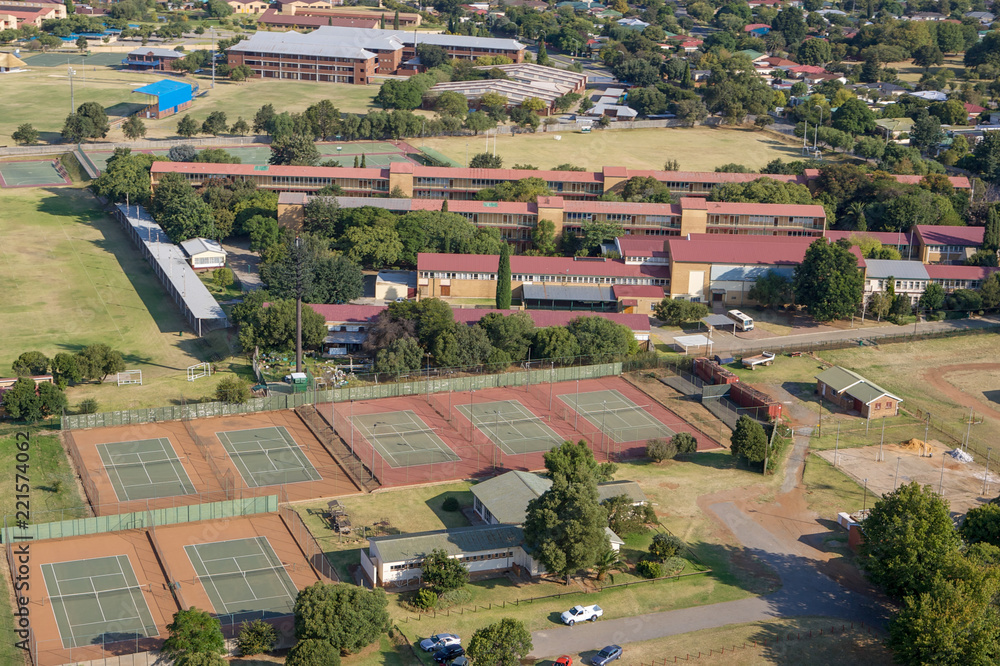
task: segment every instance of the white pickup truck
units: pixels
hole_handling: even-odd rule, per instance
[[[603,615],[603,610],[599,605],[583,606],[578,605],[561,614],[561,618],[564,624],[571,626],[578,622],[587,621],[595,621]]]

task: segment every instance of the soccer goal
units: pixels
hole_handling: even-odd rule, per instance
[[[126,371],[117,373],[117,383],[119,386],[126,385],[142,385],[142,370],[128,370]]]
[[[187,368],[187,381],[193,381],[197,379],[211,375],[211,364],[206,362],[193,365]]]

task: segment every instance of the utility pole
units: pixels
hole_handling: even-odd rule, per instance
[[[71,94],[71,103],[70,114],[75,113],[75,105],[73,83],[73,76],[75,75],[75,71],[72,67],[68,67],[68,76],[70,84]]]
[[[301,250],[301,238],[297,236],[295,239],[296,259],[296,373],[302,373],[302,307],[303,285],[302,263]]]
[[[212,37],[212,49],[211,53],[212,65],[212,81],[211,86],[214,90],[215,84],[215,74],[216,52],[216,43],[215,39],[214,26],[210,28]]]
[[[989,467],[991,452],[991,447],[988,447],[988,452],[986,465],[984,475],[984,480],[983,495],[985,496],[987,492],[988,488],[988,479]]]

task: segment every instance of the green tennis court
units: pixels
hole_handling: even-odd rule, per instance
[[[0,162],[0,187],[33,187],[49,185],[64,185],[70,182],[59,173],[53,164],[52,158],[41,161],[26,161]]]
[[[400,148],[388,142],[347,142],[343,143],[327,143],[317,144],[317,148],[324,157],[328,156],[345,155],[358,155],[372,153],[400,153]],[[337,150],[338,146],[341,150]]]
[[[298,590],[265,536],[257,537],[191,545],[186,545],[184,549],[199,580],[211,602],[217,616],[230,616],[234,622],[255,617],[264,618],[292,614]]]
[[[118,66],[125,57],[125,53],[97,53],[87,56],[79,54],[55,53],[44,53],[28,57],[22,56],[28,66],[34,67],[77,66]],[[85,71],[89,74],[90,68]],[[62,74],[67,74],[64,70]]]
[[[561,445],[564,440],[541,419],[516,400],[457,405],[457,410],[469,419],[473,425],[509,455],[549,451],[554,447]]]
[[[216,433],[247,485],[251,487],[257,487],[309,481],[317,481],[322,479],[301,448],[287,430],[281,426],[278,426]]]
[[[118,500],[127,501],[193,494],[195,489],[181,461],[167,438],[142,440],[101,444],[96,446]]]
[[[42,564],[41,571],[48,596],[64,648],[82,647],[107,641],[117,641],[157,636],[158,631],[143,593],[143,587],[138,582],[127,555],[120,555],[101,558]]]
[[[358,431],[379,453],[393,468],[457,461],[461,459],[414,411],[407,411],[357,415],[351,418],[353,425]]]
[[[676,433],[645,411],[645,406],[638,405],[617,390],[603,390],[578,394],[572,393],[557,395],[558,399],[616,442],[630,442],[669,437]],[[575,416],[571,413],[564,413],[566,420],[575,423]]]

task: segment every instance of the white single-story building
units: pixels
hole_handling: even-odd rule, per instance
[[[375,284],[375,298],[384,301],[394,301],[400,298],[407,299],[416,295],[417,275],[415,271],[403,271],[383,270],[378,272]]]
[[[193,269],[198,270],[209,270],[225,266],[227,253],[217,241],[204,238],[195,238],[182,242],[180,245]]]

